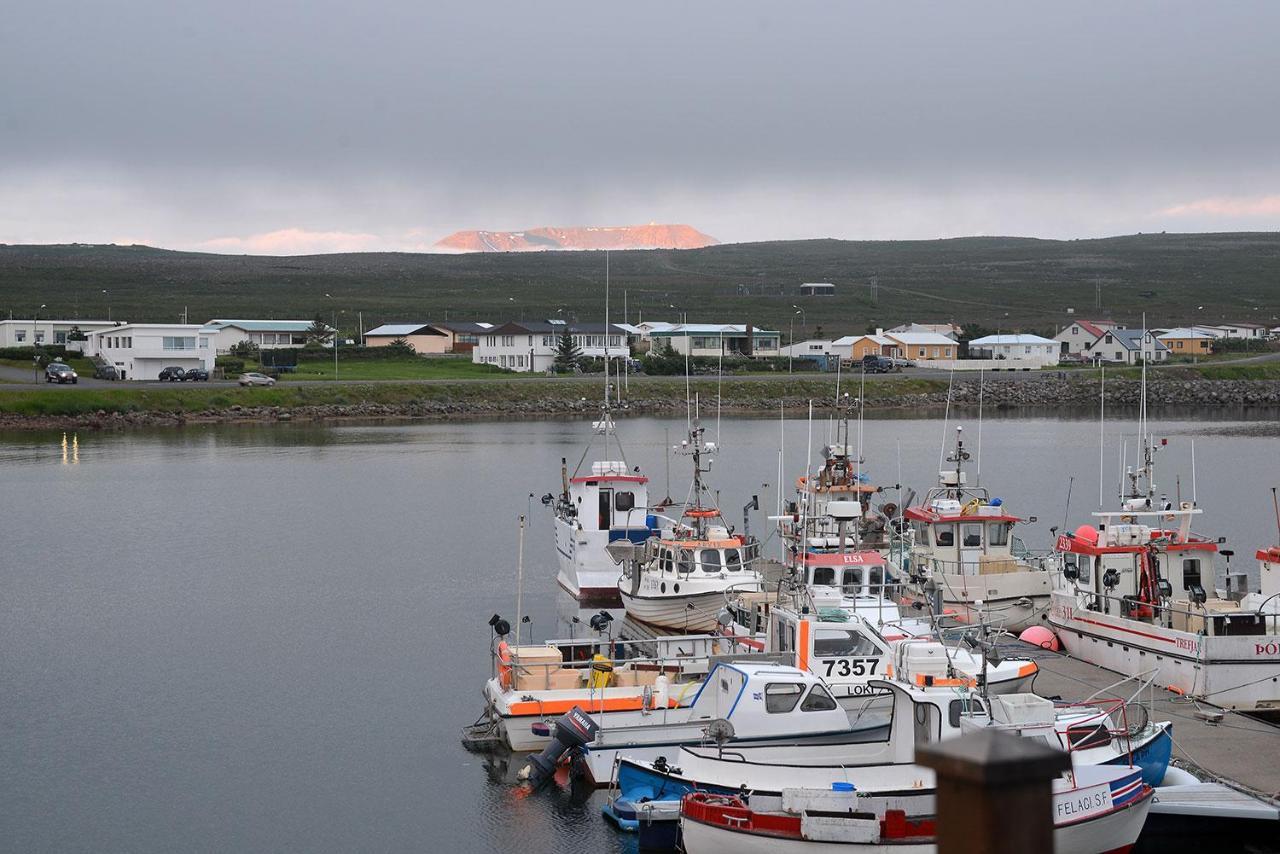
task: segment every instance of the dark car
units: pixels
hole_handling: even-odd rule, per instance
[[[172,366],[163,368],[160,373],[158,379],[162,381],[178,382],[184,380],[185,370],[181,367]]]
[[[205,370],[201,368],[192,368],[186,370],[182,378],[185,381],[209,381],[209,373]]]
[[[78,374],[68,365],[64,363],[55,361],[49,364],[46,368],[46,383],[56,382],[60,384],[66,383],[70,383],[74,384],[78,383]]]
[[[119,380],[119,372],[115,366],[111,365],[99,365],[95,367],[94,374],[95,378],[105,380]]]
[[[864,357],[862,361],[862,367],[864,372],[869,374],[880,373],[888,373],[894,369],[894,365],[891,359],[881,356],[872,354]]]

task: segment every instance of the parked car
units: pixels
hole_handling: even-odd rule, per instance
[[[172,366],[163,368],[158,377],[160,381],[178,382],[183,380],[185,372],[182,367]]]
[[[185,381],[209,381],[209,372],[201,368],[191,368],[186,370],[182,378]]]
[[[95,367],[94,377],[98,379],[109,380],[119,380],[119,372],[115,366],[111,365],[99,365]]]
[[[880,373],[888,373],[894,369],[894,365],[891,359],[886,357],[872,354],[864,357],[862,361],[862,368],[864,372],[869,374]]]
[[[242,386],[275,386],[276,380],[264,374],[255,372],[250,372],[241,375],[238,383]]]
[[[910,368],[916,367],[916,362],[910,359],[899,357],[890,357],[890,361],[895,369]]]
[[[70,383],[74,384],[78,383],[78,374],[68,365],[64,363],[55,361],[49,364],[46,368],[46,383],[56,382],[60,384],[66,383]]]

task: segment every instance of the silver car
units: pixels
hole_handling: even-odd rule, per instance
[[[273,386],[277,383],[275,379],[264,374],[255,372],[243,373],[239,378],[239,384],[242,386]]]

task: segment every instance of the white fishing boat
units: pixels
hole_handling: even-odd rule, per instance
[[[1044,559],[1031,557],[1012,530],[1024,520],[1010,513],[1001,498],[993,497],[985,487],[970,485],[963,464],[971,457],[963,442],[962,428],[957,427],[955,448],[946,458],[955,468],[939,471],[939,485],[929,490],[922,503],[907,508],[903,515],[907,527],[889,554],[907,576],[902,589],[905,603],[933,605],[936,598],[943,609],[966,623],[988,622],[1016,632],[1042,621],[1049,606],[1052,580]]]
[[[1244,573],[1217,572],[1215,558],[1232,554],[1219,548],[1220,540],[1192,532],[1192,520],[1203,512],[1185,501],[1176,509],[1132,509],[1094,514],[1097,522],[1060,535],[1056,546],[1062,558],[1049,621],[1067,651],[1078,658],[1125,675],[1156,667],[1160,684],[1189,697],[1224,708],[1253,713],[1280,712],[1280,636],[1277,632],[1280,575],[1274,549],[1259,551],[1261,587],[1249,592]]]
[[[593,427],[602,447],[593,442],[587,447],[571,475],[566,460],[561,459],[561,488],[560,493],[544,495],[543,502],[552,506],[559,566],[557,582],[584,606],[616,606],[620,604],[618,589],[619,568],[607,551],[608,544],[619,539],[642,544],[654,531],[649,527],[648,478],[641,474],[638,467],[630,467],[616,434],[609,406],[605,405]],[[587,460],[595,450],[604,459]]]
[[[674,450],[691,458],[693,465],[691,492],[679,518],[656,516],[658,533],[622,559],[622,573],[616,584],[629,617],[654,626],[685,632],[709,632],[715,630],[725,594],[731,591],[754,591],[762,588],[762,578],[757,568],[758,544],[745,534],[736,534],[723,518],[721,512],[708,501],[702,475],[709,472],[716,445],[704,441],[704,429],[695,421],[690,429],[689,438]]]
[[[868,797],[838,783],[815,789],[787,789],[775,796],[752,793],[749,797],[695,792],[684,797],[681,808],[682,849],[689,854],[931,854],[936,851],[936,796],[931,792]],[[1143,783],[1139,771],[1127,767],[1097,766],[1080,768],[1053,781],[1050,819],[1053,823],[1053,849],[1058,854],[1098,854],[1127,851],[1138,841],[1155,791]]]

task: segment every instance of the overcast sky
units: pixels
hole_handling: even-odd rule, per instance
[[[115,3],[42,1],[8,5],[0,40],[0,242],[139,242],[178,248],[275,253],[376,249],[424,249],[454,229],[685,222],[726,241],[819,237],[914,238],[983,234],[1077,237],[1149,231],[1275,230],[1280,224],[1279,3],[960,3],[539,2],[435,3],[422,0],[119,0]]]

